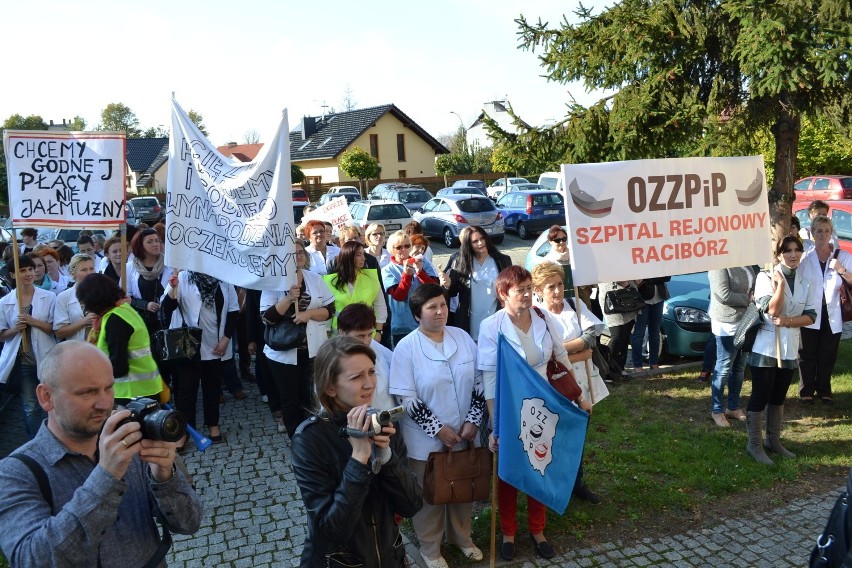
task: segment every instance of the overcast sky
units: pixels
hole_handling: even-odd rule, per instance
[[[0,6],[4,51],[3,85],[0,89],[0,121],[13,114],[37,114],[56,123],[80,114],[92,129],[100,120],[100,111],[110,102],[122,102],[137,114],[141,128],[169,124],[169,98],[173,90],[181,107],[201,113],[213,143],[243,142],[247,131],[255,129],[264,142],[274,133],[282,109],[288,108],[291,128],[304,115],[321,115],[323,104],[340,110],[348,87],[357,108],[393,103],[434,136],[450,133],[459,125],[458,113],[469,127],[486,101],[508,98],[516,111],[530,124],[538,125],[561,119],[571,96],[584,105],[598,99],[597,94],[587,94],[582,84],[560,85],[545,81],[536,54],[518,49],[516,19],[522,11],[529,21],[543,20],[557,25],[564,13],[571,21],[578,1],[534,0],[435,0],[431,2],[349,1],[219,1],[147,0],[143,2],[32,0],[25,2],[5,2]]]

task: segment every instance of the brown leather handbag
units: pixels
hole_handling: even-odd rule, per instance
[[[423,483],[423,497],[430,505],[439,505],[455,503],[467,503],[489,499],[492,465],[492,454],[486,447],[476,448],[472,446],[468,449],[452,452],[447,449],[430,453],[427,460]]]

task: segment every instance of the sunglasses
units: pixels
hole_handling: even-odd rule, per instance
[[[394,250],[409,249],[410,249],[412,245],[410,244],[406,244],[402,245],[394,246]]]
[[[555,243],[559,244],[567,242],[567,237],[562,237],[558,238],[552,239],[552,242]]]
[[[369,235],[372,237],[382,237],[386,234],[381,232],[380,232],[376,232]]]

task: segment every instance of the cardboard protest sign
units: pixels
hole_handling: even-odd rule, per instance
[[[575,286],[663,276],[764,263],[772,257],[767,192],[762,156],[725,158],[687,158],[629,161],[594,164],[562,165],[566,193],[566,211],[572,271]]]
[[[235,163],[218,152],[190,120],[186,113],[173,98],[167,193],[166,265],[178,269],[186,269],[210,275],[232,284],[253,289],[288,289],[295,281],[294,228],[291,188],[287,113],[285,109],[273,142],[265,144],[255,161],[248,163]]]
[[[4,133],[10,212],[14,226],[43,226],[118,227],[125,219],[125,134],[116,132],[76,132],[9,130]]]
[[[330,222],[333,226],[335,231],[344,226],[353,224],[353,219],[346,200],[344,197],[337,197],[324,204],[303,217],[303,222],[314,219]]]

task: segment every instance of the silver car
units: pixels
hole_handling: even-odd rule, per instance
[[[493,243],[498,244],[502,243],[504,238],[504,228],[503,215],[489,198],[467,194],[460,195],[445,195],[433,198],[429,201],[418,211],[413,214],[413,218],[421,224],[424,232],[427,236],[440,236],[447,247],[459,247],[459,235],[462,229],[468,226],[479,226],[489,235]]]

